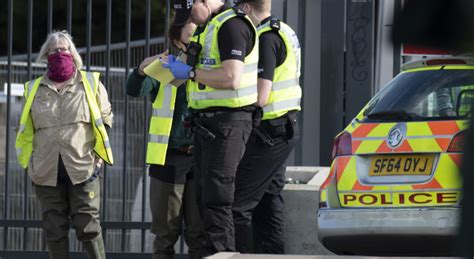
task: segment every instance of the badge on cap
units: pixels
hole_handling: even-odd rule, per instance
[[[179,3],[174,3],[173,6],[175,10],[187,10],[191,9],[194,2],[194,0],[187,0],[183,1],[175,1]]]
[[[187,9],[190,9],[192,7],[194,0],[187,0]]]

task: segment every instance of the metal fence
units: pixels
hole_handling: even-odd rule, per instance
[[[99,46],[91,46],[92,10],[92,0],[86,0],[87,4],[86,46],[79,49],[83,58],[86,70],[102,72],[101,80],[107,89],[114,113],[114,125],[110,135],[111,143],[116,162],[114,166],[104,168],[101,177],[102,186],[101,223],[107,252],[119,258],[124,252],[141,254],[151,252],[150,216],[148,208],[148,184],[144,158],[150,102],[145,98],[129,98],[125,93],[124,83],[129,73],[145,57],[160,53],[165,47],[166,43],[163,37],[151,38],[150,32],[151,20],[151,0],[143,0],[146,8],[145,39],[140,41],[131,41],[131,0],[127,0],[125,33],[127,38],[124,43],[111,44],[112,12],[112,0],[106,0],[106,44]],[[21,97],[12,95],[12,86],[23,83],[41,75],[46,69],[44,65],[32,63],[37,54],[32,52],[33,30],[33,0],[28,0],[27,53],[20,55],[12,55],[13,29],[13,4],[18,1],[8,0],[7,13],[1,15],[8,15],[7,30],[8,49],[6,57],[0,58],[0,91],[5,94],[0,94],[0,146],[4,149],[0,153],[0,216],[0,257],[21,254],[20,258],[26,258],[32,254],[26,251],[45,251],[45,241],[40,219],[40,211],[29,178],[16,161],[14,144],[22,106]],[[70,232],[70,246],[72,251],[81,251],[81,244],[76,240],[73,229]],[[52,31],[53,0],[48,0],[48,31]],[[72,24],[72,0],[68,0],[67,26],[70,32]],[[177,252],[185,253],[182,241]],[[168,21],[169,9],[163,21]]]
[[[150,216],[148,210],[148,181],[145,168],[145,137],[147,133],[150,101],[143,98],[130,98],[126,96],[124,82],[132,67],[136,67],[143,58],[161,52],[167,44],[166,39],[162,37],[152,38],[150,33],[151,21],[151,0],[136,0],[147,6],[144,10],[145,23],[145,37],[140,41],[131,41],[131,25],[132,0],[124,0],[119,3],[126,2],[125,14],[112,13],[112,0],[96,0],[94,4],[101,3],[106,6],[106,12],[103,18],[106,22],[105,44],[100,46],[92,46],[92,0],[67,0],[66,29],[71,32],[72,25],[73,3],[83,2],[86,10],[85,37],[85,45],[80,47],[86,70],[102,72],[102,81],[107,89],[115,117],[114,126],[110,135],[116,163],[111,167],[106,167],[102,173],[102,200],[101,217],[106,249],[110,258],[130,258],[130,252],[137,259],[151,251]],[[7,16],[7,28],[0,28],[7,31],[7,36],[0,39],[8,42],[6,57],[0,57],[0,146],[4,151],[0,151],[0,257],[5,258],[21,252],[21,258],[32,258],[38,256],[31,251],[41,251],[45,255],[45,244],[40,220],[39,209],[31,184],[25,172],[17,164],[14,147],[15,137],[22,106],[20,97],[12,96],[12,85],[23,83],[42,74],[46,67],[32,62],[36,55],[32,49],[33,33],[33,1],[34,0],[3,0],[8,3],[5,12],[0,8],[0,15]],[[320,74],[321,0],[272,0],[272,13],[288,23],[297,33],[302,45],[302,77],[300,82],[304,91],[300,124],[302,137],[289,160],[289,165],[319,165],[320,137],[319,125],[322,124],[320,100],[324,98],[320,96]],[[13,3],[27,1],[26,52],[18,55],[13,55]],[[126,15],[124,30],[126,36],[124,42],[111,44],[112,18],[118,15]],[[43,4],[48,11],[47,20],[47,31],[53,30],[53,0],[36,0],[34,5]],[[80,252],[81,248],[71,231],[71,250]],[[162,22],[167,23],[170,14],[170,0],[156,0],[166,2],[167,10]],[[186,252],[182,240],[177,246],[179,252]]]

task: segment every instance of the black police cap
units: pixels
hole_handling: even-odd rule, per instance
[[[234,4],[239,5],[237,4],[246,3],[250,3],[257,2],[257,0],[234,0]]]
[[[191,14],[193,3],[194,5],[194,0],[173,0],[173,8],[175,11],[176,16],[174,21],[175,25],[184,25],[187,21],[189,18]]]

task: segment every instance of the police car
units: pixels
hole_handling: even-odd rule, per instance
[[[471,103],[474,99],[474,58],[436,58],[416,61],[403,65],[402,72],[377,93],[345,129],[334,140],[330,173],[320,189],[320,199],[318,215],[318,237],[325,247],[338,254],[381,255],[449,255],[452,250],[459,221],[462,181],[460,169],[465,132],[471,112]]]

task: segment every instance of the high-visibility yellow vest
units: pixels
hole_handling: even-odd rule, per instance
[[[101,114],[96,98],[96,92],[99,85],[99,73],[93,72],[80,71],[82,78],[87,100],[90,110],[91,118],[91,122],[93,129],[93,133],[96,140],[94,150],[98,156],[111,165],[113,164],[113,157],[108,136],[102,119]],[[19,131],[16,140],[16,150],[19,163],[23,168],[27,168],[33,151],[33,143],[35,132],[32,119],[30,112],[37,90],[43,77],[40,77],[36,79],[25,83],[25,96],[26,102],[21,117]]]
[[[252,50],[249,55],[245,57],[244,64],[244,70],[241,79],[240,85],[236,90],[228,89],[216,89],[206,85],[203,89],[199,89],[199,83],[189,80],[187,86],[188,106],[195,109],[204,109],[210,107],[226,107],[235,108],[250,105],[256,103],[257,99],[257,81],[258,59],[258,37],[255,37],[255,43]],[[242,16],[250,25],[252,22],[245,14],[239,13],[233,9],[229,9],[217,15],[211,19],[202,33],[192,38],[202,46],[198,59],[197,69],[211,70],[221,68],[222,66],[218,45],[218,33],[223,24],[230,19],[237,16]],[[252,25],[252,27],[256,34],[255,27]]]
[[[296,34],[289,26],[282,22],[274,19],[273,19],[257,27],[258,36],[266,32],[273,30],[278,31],[285,45],[287,52],[285,61],[279,66],[275,68],[272,87],[266,104],[263,108],[263,112],[264,112],[262,120],[267,120],[280,117],[292,110],[301,110],[300,104],[302,92],[299,83],[301,58],[300,45]]]
[[[156,98],[153,103],[153,108],[149,131],[149,138],[147,146],[146,163],[164,165],[173,121],[173,117],[177,91],[177,87],[170,84],[160,87]]]

